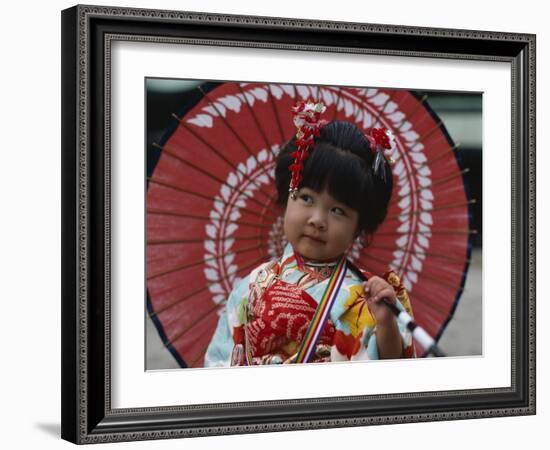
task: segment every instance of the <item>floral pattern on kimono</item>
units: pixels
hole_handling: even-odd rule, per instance
[[[317,306],[325,291],[330,277],[328,273],[323,276],[306,268],[300,268],[289,243],[280,259],[260,265],[247,276],[236,283],[220,316],[216,330],[207,350],[204,366],[217,367],[236,365],[289,363],[293,362]],[[365,360],[379,359],[376,337],[376,321],[368,308],[361,277],[348,267],[344,279],[331,308],[329,317],[323,328],[310,362]],[[412,317],[412,310],[408,294],[395,272],[384,273],[383,278],[394,288],[398,300],[396,304],[399,309],[406,310]],[[402,357],[415,357],[415,350],[411,334],[405,326],[397,322],[402,339]],[[372,274],[360,270],[367,279]]]

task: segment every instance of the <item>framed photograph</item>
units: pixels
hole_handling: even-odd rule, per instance
[[[62,12],[62,227],[62,437],[77,444],[535,414],[535,35],[88,6],[76,6]],[[289,163],[283,163],[286,153],[297,159],[302,122],[294,120],[304,111],[317,117],[309,159],[313,165],[332,129],[349,125],[368,151],[367,171],[391,194],[376,210],[382,218],[371,227],[372,201],[364,216],[352,169],[340,169],[334,156],[345,153],[352,144],[331,144],[325,182],[310,182],[307,162],[294,172],[304,177],[296,196],[288,196]],[[288,202],[330,206],[331,220],[343,229],[346,255],[317,253],[322,238],[295,234]],[[401,319],[384,319],[363,289],[373,279],[387,284]],[[398,354],[386,351],[381,323],[387,320],[401,343]],[[286,272],[290,257],[305,276]],[[325,301],[330,302],[325,319],[315,319]],[[312,314],[288,313],[288,297],[295,308]],[[260,311],[278,318],[261,321]],[[298,316],[308,318],[296,328]],[[356,220],[349,229],[341,223]]]

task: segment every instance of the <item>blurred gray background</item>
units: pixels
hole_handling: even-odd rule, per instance
[[[477,201],[472,207],[472,226],[478,233],[474,235],[471,260],[463,293],[454,314],[439,341],[440,348],[449,356],[469,356],[482,354],[482,324],[483,320],[482,299],[482,105],[482,95],[478,93],[419,92],[428,96],[427,102],[443,122],[454,143],[460,144],[459,154],[463,166],[471,171],[467,174],[468,186],[471,196]],[[159,141],[166,131],[171,113],[181,111],[198,82],[181,80],[166,80],[148,79],[146,85],[147,89],[147,148],[152,150],[152,144]],[[145,370],[171,369],[180,367],[163,343],[145,308],[146,335]],[[159,152],[147,151],[147,175],[150,177]]]

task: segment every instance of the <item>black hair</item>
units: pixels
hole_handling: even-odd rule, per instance
[[[375,232],[386,216],[393,187],[392,176],[389,164],[383,164],[379,174],[374,174],[372,167],[375,154],[363,132],[352,123],[343,121],[333,121],[322,127],[313,147],[309,150],[309,155],[304,164],[303,177],[299,187],[306,187],[318,192],[326,189],[331,196],[358,212],[358,232],[370,235]],[[275,175],[279,204],[285,208],[289,195],[290,173],[289,166],[294,161],[291,155],[296,149],[296,139],[292,138],[282,149],[278,156]]]

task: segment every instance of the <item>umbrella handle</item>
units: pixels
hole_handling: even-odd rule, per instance
[[[402,311],[386,298],[382,298],[382,303],[391,310],[401,324],[403,324],[411,332],[413,336],[426,350],[426,354],[432,354],[437,357],[441,357],[446,356],[439,348],[434,340],[423,328],[416,324],[410,315],[406,311]]]

